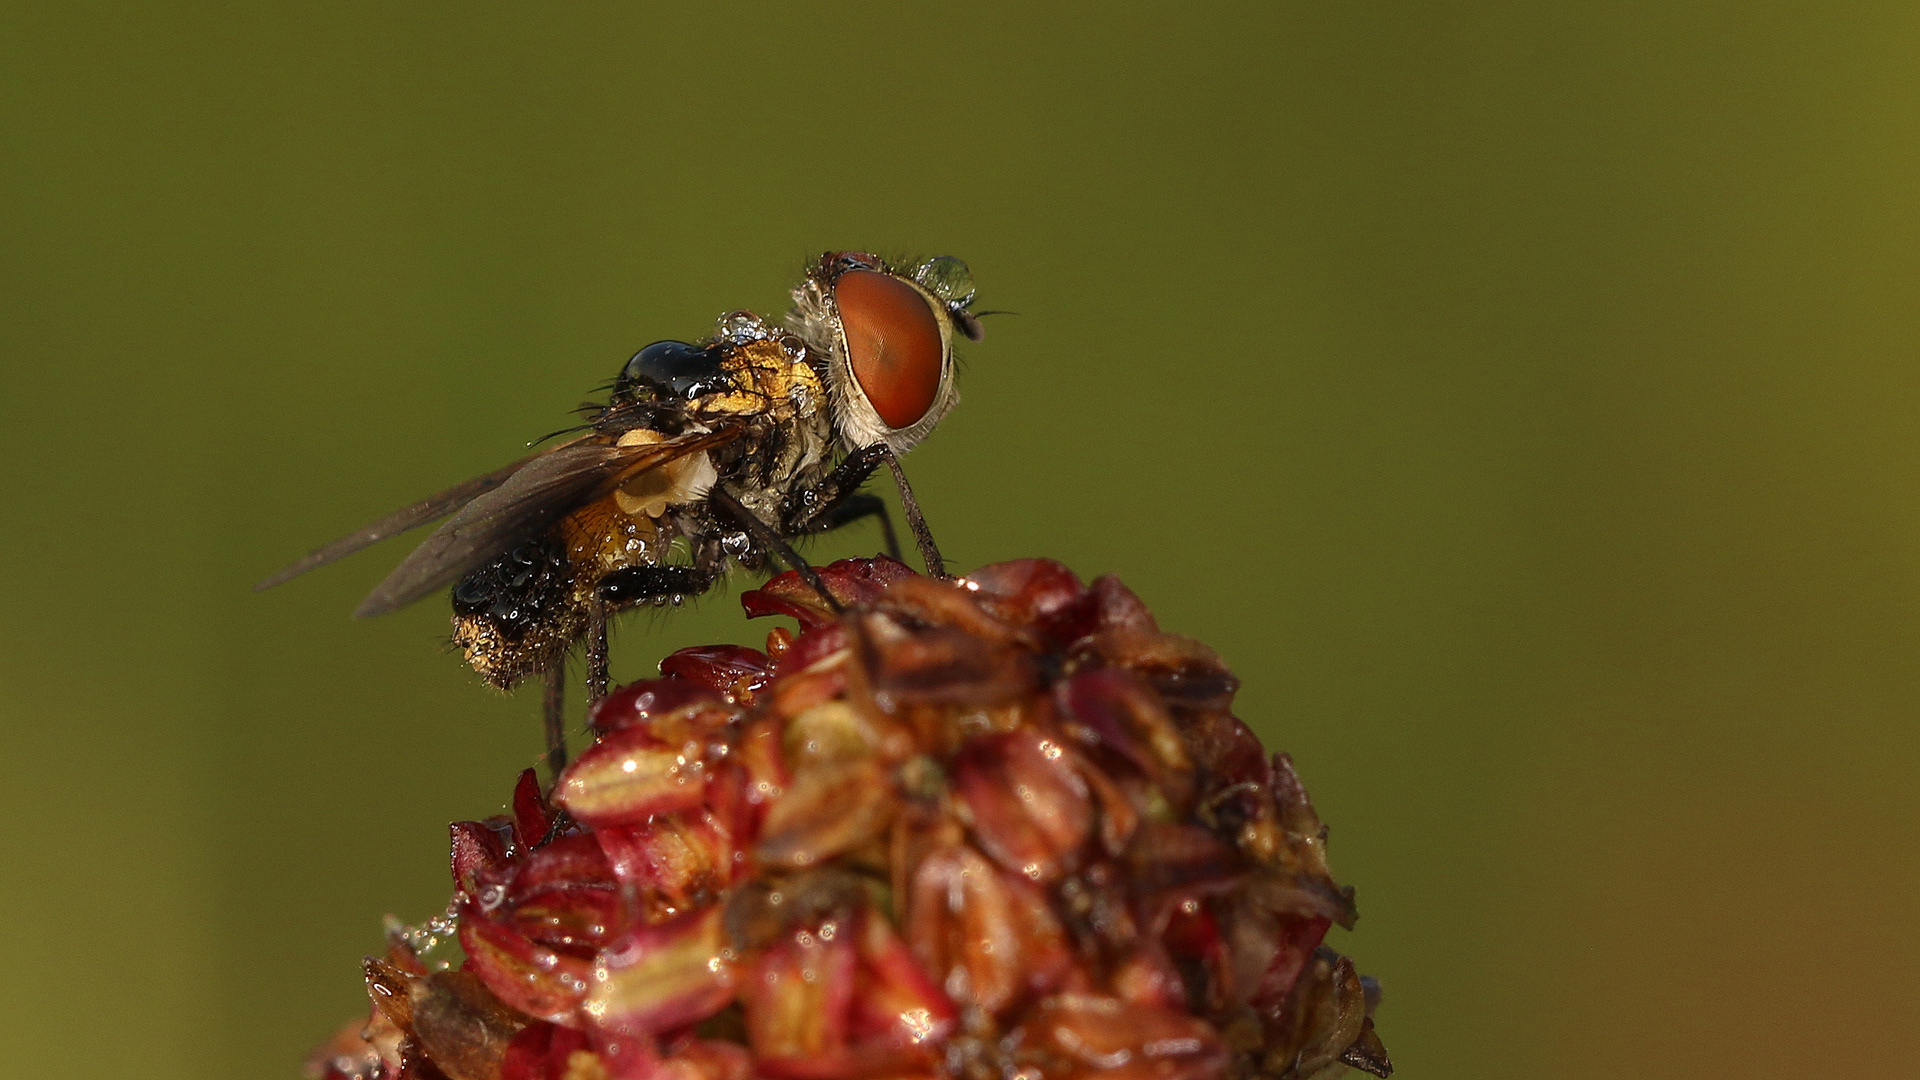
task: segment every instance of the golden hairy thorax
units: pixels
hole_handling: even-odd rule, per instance
[[[805,360],[805,348],[796,338],[783,337],[744,342],[731,348],[720,366],[728,374],[732,389],[698,398],[692,405],[692,414],[697,420],[710,421],[744,417],[767,425],[781,425],[826,399],[820,374]]]

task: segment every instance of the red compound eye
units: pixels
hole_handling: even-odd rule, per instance
[[[884,272],[853,270],[840,275],[833,286],[855,378],[882,420],[892,429],[907,428],[925,416],[938,394],[943,368],[943,342],[935,314],[928,300],[907,283]]]

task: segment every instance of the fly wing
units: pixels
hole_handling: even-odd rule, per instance
[[[519,470],[549,451],[531,455],[494,471],[472,479],[403,508],[349,535],[325,545],[255,585],[253,589],[257,592],[275,587],[303,574],[353,554],[380,541],[421,526],[458,510],[480,496],[499,487]]]
[[[534,458],[495,487],[468,502],[409,554],[354,612],[357,617],[385,614],[422,598],[547,529],[571,511],[603,495],[638,474],[733,439],[739,432],[723,430],[680,437],[657,443],[623,446],[591,439],[559,447]]]

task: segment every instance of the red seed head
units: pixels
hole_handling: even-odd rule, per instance
[[[1237,683],[1211,649],[1161,630],[1140,600],[1111,576],[1090,583],[1043,559],[987,567],[960,581],[929,581],[890,559],[840,561],[818,571],[839,612],[791,572],[742,597],[749,612],[795,618],[801,629],[771,656],[735,645],[679,650],[662,663],[663,676],[615,691],[595,715],[595,740],[546,796],[523,775],[510,817],[455,825],[452,846],[462,970],[431,973],[403,942],[366,968],[376,1008],[365,1041],[339,1036],[317,1058],[327,1080],[439,1075],[507,1080],[751,1080],[869,1080],[1027,1076],[1059,1080],[1308,1080],[1354,1066],[1384,1077],[1392,1068],[1371,1023],[1379,989],[1321,941],[1332,926],[1353,926],[1353,897],[1327,871],[1324,829],[1286,755],[1270,756],[1230,708]]]

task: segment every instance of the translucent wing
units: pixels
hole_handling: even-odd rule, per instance
[[[623,447],[595,437],[556,448],[530,460],[493,489],[471,499],[401,562],[354,612],[359,617],[388,613],[424,597],[545,530],[574,509],[604,495],[636,475],[679,458],[732,440],[739,432],[734,428],[647,444]]]
[[[454,512],[478,497],[500,486],[520,469],[544,454],[554,452],[549,450],[521,459],[494,471],[472,479],[403,508],[349,535],[323,546],[254,586],[256,592],[272,588],[319,567],[329,564],[383,540],[426,524]]]

